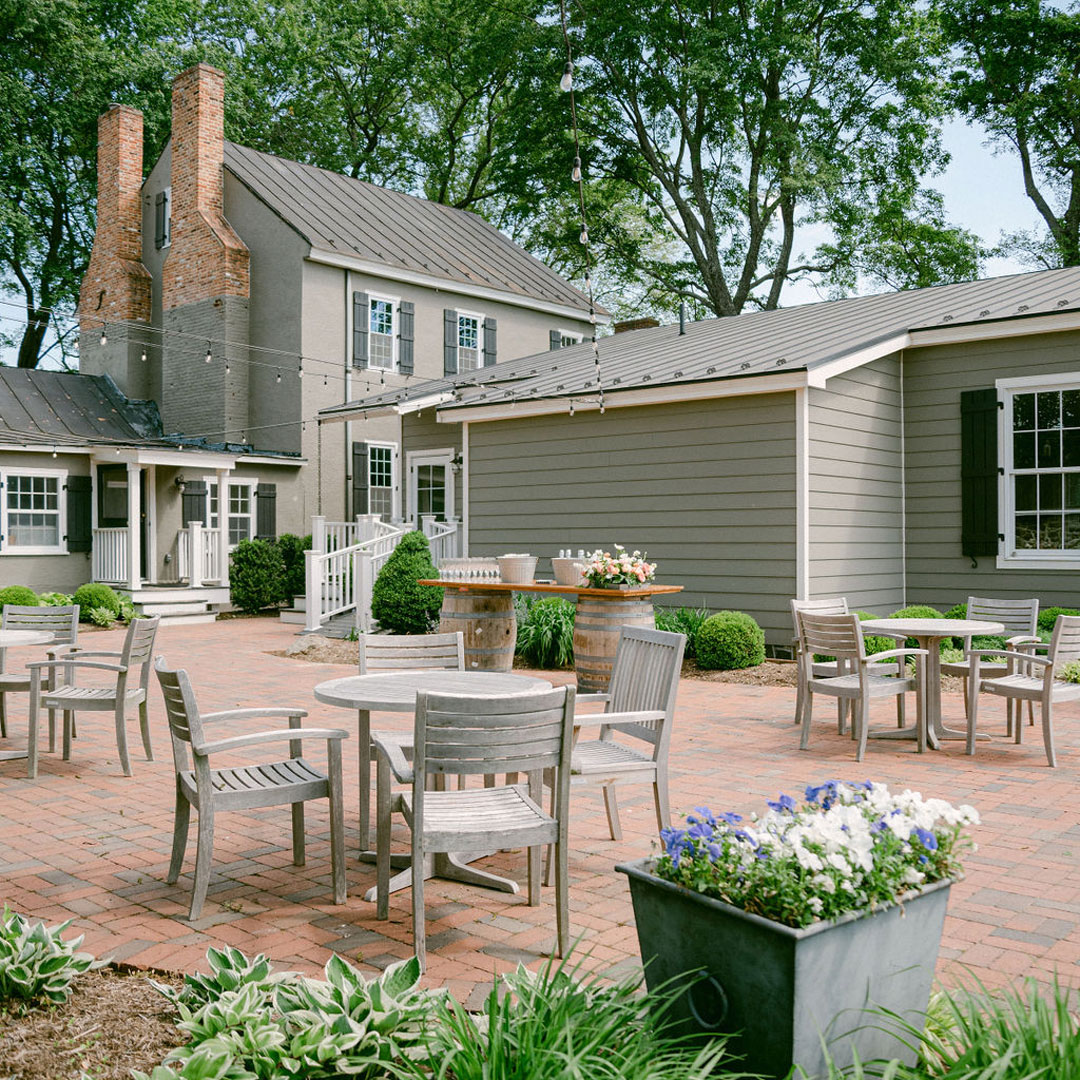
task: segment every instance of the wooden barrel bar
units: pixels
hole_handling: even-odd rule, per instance
[[[475,671],[512,671],[516,640],[516,624],[512,592],[470,590],[463,592],[446,589],[440,613],[439,632],[463,632],[465,669]]]
[[[653,629],[655,625],[653,605],[651,599],[621,599],[617,591],[612,590],[610,599],[591,595],[581,595],[577,600],[573,640],[578,692],[605,692],[608,687],[621,625]]]

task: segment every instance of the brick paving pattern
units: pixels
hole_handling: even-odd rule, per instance
[[[110,720],[105,714],[81,713],[71,761],[43,752],[37,782],[25,778],[25,761],[0,762],[0,898],[17,910],[54,922],[70,918],[91,952],[148,968],[204,971],[207,946],[233,945],[249,953],[265,952],[280,966],[316,973],[335,951],[369,974],[411,954],[410,892],[392,896],[389,922],[379,922],[361,894],[374,882],[374,868],[357,860],[356,741],[345,744],[349,900],[340,909],[331,903],[326,804],[308,803],[308,853],[305,867],[291,865],[287,807],[218,816],[213,878],[202,918],[186,922],[194,857],[194,819],[184,874],[176,887],[164,883],[172,835],[173,769],[161,694],[152,682],[151,713],[156,761],[144,761],[135,724],[130,733],[134,777],[120,774]],[[948,742],[942,752],[917,755],[911,743],[871,741],[863,764],[855,764],[851,741],[837,734],[834,708],[821,706],[809,752],[798,751],[791,690],[683,680],[671,753],[672,808],[760,809],[764,800],[824,779],[872,779],[978,807],[985,824],[977,830],[978,852],[966,858],[967,878],[953,888],[938,974],[947,985],[973,974],[992,987],[1024,975],[1080,987],[1080,818],[1076,798],[1080,776],[1080,709],[1064,707],[1057,721],[1058,769],[1048,769],[1038,728],[1026,730],[1023,746],[1002,739],[980,745],[975,759],[964,756],[962,742]],[[203,711],[255,704],[300,704],[310,710],[309,725],[355,727],[349,712],[316,703],[310,690],[320,681],[351,673],[347,667],[311,664],[270,654],[293,641],[293,629],[270,619],[242,619],[206,626],[161,628],[157,652],[190,672]],[[433,879],[427,883],[429,984],[447,986],[461,1001],[476,1005],[496,975],[522,962],[537,966],[555,942],[552,890],[532,909],[518,896]],[[625,839],[610,842],[598,792],[575,791],[570,858],[572,932],[587,966],[630,971],[640,965],[626,880],[613,865],[648,853],[655,833],[650,789],[626,787],[620,799]],[[9,697],[9,749],[25,743],[26,697]],[[524,858],[513,852],[493,855],[483,865],[525,883]],[[409,728],[411,719],[400,714],[374,714],[374,727]],[[119,647],[119,631],[90,636],[94,649]],[[1005,727],[1000,707],[990,702],[982,714],[987,727]],[[956,724],[962,712],[959,698],[946,695],[944,713]],[[38,657],[9,649],[11,664]],[[400,851],[407,844],[404,828],[394,834]],[[892,721],[887,702],[876,722]]]

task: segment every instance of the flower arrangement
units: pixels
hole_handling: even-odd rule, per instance
[[[665,849],[653,869],[659,877],[792,928],[895,901],[928,883],[959,876],[958,849],[974,848],[963,827],[980,823],[976,809],[966,805],[959,807],[906,790],[894,796],[884,784],[829,782],[807,788],[802,806],[786,794],[768,803],[768,813],[745,822],[737,813],[714,814],[702,807],[686,818],[687,828],[665,828],[661,834]]]
[[[656,566],[647,562],[645,554],[636,550],[629,554],[622,546],[616,544],[614,556],[607,552],[598,549],[587,556],[582,575],[591,588],[604,588],[622,585],[639,585],[654,580]]]

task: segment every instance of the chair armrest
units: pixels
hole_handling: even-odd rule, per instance
[[[604,693],[588,693],[586,694],[577,694],[575,697],[575,704],[581,704],[608,703],[610,700],[610,694]]]
[[[996,656],[1008,661],[1019,662],[1025,665],[1053,666],[1049,658],[1036,656],[1025,653],[1019,656],[1015,650],[972,650],[969,655],[977,659],[985,657]]]
[[[65,644],[50,647],[46,649],[46,655],[51,659],[56,659],[62,656],[78,653],[81,655],[87,655],[82,652],[81,647],[70,644]],[[109,654],[119,656],[122,654]],[[87,654],[90,655],[99,655],[97,654]]]
[[[601,726],[615,726],[660,721],[664,720],[666,714],[662,711],[634,711],[632,712],[585,714],[581,715],[575,714],[574,719],[575,728],[586,725]]]
[[[372,743],[377,753],[384,758],[398,783],[412,783],[414,778],[414,771],[412,765],[405,757],[403,739],[409,740],[409,736],[385,731],[375,731],[371,733]]]
[[[1025,638],[1023,639],[1013,639],[1007,642],[1007,648],[1011,648],[1014,652],[1027,653],[1037,651],[1047,651],[1050,647],[1050,643],[1042,641],[1041,639]]]
[[[207,755],[226,750],[230,750],[261,743],[307,739],[339,740],[349,738],[349,733],[343,729],[299,728],[285,729],[259,732],[192,746],[193,751],[201,755]]]
[[[59,653],[63,650],[70,652],[77,652],[80,658],[89,657],[110,657],[119,658],[123,656],[122,652],[116,651],[86,651],[75,645],[61,645],[47,651]]]
[[[111,671],[121,673],[128,671],[128,666],[75,659],[62,659],[51,661],[35,662],[25,665],[29,669],[85,668]]]
[[[1021,645],[1041,645],[1048,648],[1048,643],[1044,643],[1040,638],[1027,635],[1020,635],[1011,637],[1006,640],[1006,647],[1015,647]]]
[[[301,708],[285,707],[269,707],[263,708],[254,707],[220,711],[206,714],[200,714],[200,718],[203,723],[234,719],[246,719],[258,717],[278,717],[287,718],[298,717],[302,718],[308,715],[307,710]]]
[[[891,658],[896,658],[908,656],[929,656],[928,650],[922,649],[910,649],[902,648],[875,653],[864,658],[867,663],[875,663],[881,660]]]

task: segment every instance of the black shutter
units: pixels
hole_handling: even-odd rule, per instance
[[[256,486],[256,539],[271,541],[276,540],[276,484],[261,483]]]
[[[483,366],[493,366],[497,361],[497,320],[493,318],[485,318],[483,322]]]
[[[401,301],[399,308],[400,331],[399,336],[399,371],[403,374],[414,374],[414,334],[415,306],[413,302]]]
[[[458,368],[458,314],[456,310],[444,309],[444,375],[449,376],[457,374]]]
[[[998,522],[998,406],[996,389],[990,389],[961,392],[961,411],[962,553],[968,557],[997,556],[999,549]]]
[[[562,336],[560,330],[554,329],[549,331],[549,350],[556,350],[561,348],[561,344]]]
[[[66,484],[67,496],[66,500],[67,524],[67,550],[71,553],[92,551],[92,481],[90,476],[69,475]]]
[[[367,368],[369,364],[368,344],[369,340],[369,320],[370,314],[368,293],[360,292],[353,292],[353,366],[359,368]]]
[[[186,528],[193,521],[201,522],[205,526],[209,527],[208,498],[207,482],[200,480],[186,480],[185,489],[181,498],[182,520],[182,527]],[[227,493],[219,493],[219,507],[221,507],[223,498],[227,511]]]
[[[368,470],[367,447],[365,442],[354,442],[352,448],[352,466],[353,514],[368,514]]]
[[[165,246],[167,213],[167,194],[164,190],[156,194],[155,199],[155,248],[159,249]]]

